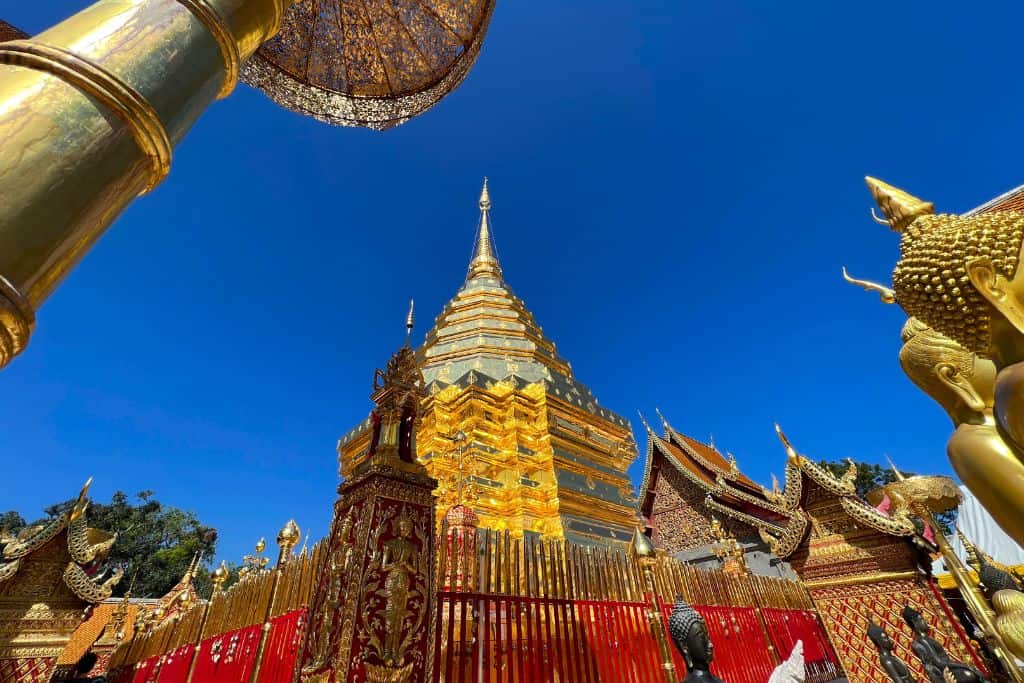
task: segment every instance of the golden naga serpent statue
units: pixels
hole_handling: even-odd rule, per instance
[[[999,524],[1019,544],[1024,545],[1024,276],[1019,268],[1024,227],[1024,212],[1006,211],[970,216],[934,214],[934,206],[869,176],[866,182],[885,217],[875,219],[901,234],[901,258],[894,271],[892,289],[842,273],[848,281],[880,294],[884,303],[898,303],[910,316],[902,332],[901,366],[911,380],[945,409],[956,427],[947,444],[947,453],[955,472]]]

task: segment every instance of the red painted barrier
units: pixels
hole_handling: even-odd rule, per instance
[[[286,613],[273,619],[271,625],[258,678],[258,683],[291,683],[306,620],[307,609],[303,608]]]
[[[158,683],[181,683],[185,681],[190,667],[195,649],[195,644],[186,644],[167,654],[159,670],[157,679]]]
[[[842,674],[837,662],[837,658],[817,617],[813,612],[806,610],[764,608],[762,611],[773,647],[782,659],[787,658],[798,640],[803,642],[807,683],[819,683],[833,680]]]
[[[228,632],[202,642],[200,648],[192,683],[220,683],[249,681],[263,625],[258,624]]]

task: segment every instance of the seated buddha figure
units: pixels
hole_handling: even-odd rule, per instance
[[[703,617],[681,597],[679,597],[669,618],[669,631],[673,642],[684,658],[688,673],[683,683],[709,682],[714,683],[725,683],[710,672],[710,667],[714,654],[714,648]]]
[[[987,681],[983,674],[975,668],[952,659],[939,642],[930,636],[930,628],[921,614],[909,606],[905,606],[903,613],[904,620],[916,634],[912,644],[912,650],[921,662],[931,683],[945,683],[948,675],[957,683],[977,683]]]
[[[913,677],[907,664],[893,653],[894,644],[884,629],[870,619],[867,634],[879,652],[880,663],[883,669],[893,683],[917,683],[917,680]]]

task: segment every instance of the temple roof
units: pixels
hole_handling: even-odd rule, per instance
[[[641,487],[641,505],[646,498],[645,493],[653,488],[652,471],[656,454],[660,456],[687,479],[696,485],[706,493],[705,503],[709,516],[713,510],[720,510],[729,516],[756,527],[763,525],[780,532],[787,519],[787,512],[771,500],[768,492],[740,472],[734,458],[724,456],[711,444],[706,444],[678,432],[662,417],[664,436],[658,436],[644,420],[644,426],[648,435],[648,444]]]
[[[522,384],[543,383],[551,395],[623,427],[630,427],[624,418],[600,406],[591,391],[575,378],[570,364],[557,353],[554,343],[547,339],[531,313],[506,283],[498,258],[490,217],[491,205],[489,189],[485,180],[479,203],[480,215],[472,256],[464,284],[437,317],[420,350],[423,373],[429,392],[450,385],[464,386],[486,384],[504,380]]]
[[[972,216],[981,214],[1005,211],[1024,211],[1024,184],[1011,190],[965,213],[964,216]]]
[[[34,553],[63,535],[68,562],[63,573],[64,583],[77,597],[86,602],[95,604],[108,598],[123,574],[123,568],[106,566],[106,560],[118,535],[88,527],[86,512],[89,502],[87,496],[92,479],[89,479],[68,511],[44,522],[25,528],[15,538],[0,534],[0,585],[7,581],[32,564]]]
[[[856,493],[854,482],[857,471],[853,462],[840,478],[794,450],[782,432],[778,432],[787,452],[784,489],[769,491],[738,472],[734,458],[726,459],[713,445],[705,444],[674,430],[662,416],[665,435],[660,438],[644,420],[648,436],[648,445],[641,488],[641,505],[645,505],[655,484],[652,480],[654,456],[659,455],[687,479],[706,492],[704,503],[709,515],[716,511],[757,528],[762,538],[783,559],[793,553],[806,536],[809,522],[804,506],[805,493],[809,486],[816,486],[839,501],[845,513],[861,525],[891,536],[909,536],[915,532],[913,524],[904,516],[887,514],[860,498]],[[651,510],[640,510],[649,515]]]

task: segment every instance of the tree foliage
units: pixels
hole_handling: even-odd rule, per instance
[[[120,596],[134,583],[132,594],[137,597],[162,597],[180,580],[197,552],[204,558],[195,582],[200,594],[209,595],[211,584],[207,568],[216,550],[217,533],[215,529],[202,524],[194,513],[160,503],[152,491],[141,491],[132,500],[124,492],[116,491],[108,504],[92,502],[87,513],[89,525],[119,535],[110,555],[110,561],[125,565],[125,578],[114,592]],[[15,511],[0,513],[0,531],[6,526],[11,534],[26,526],[24,519]],[[47,519],[57,516],[69,508],[74,501],[70,500],[45,508]]]

